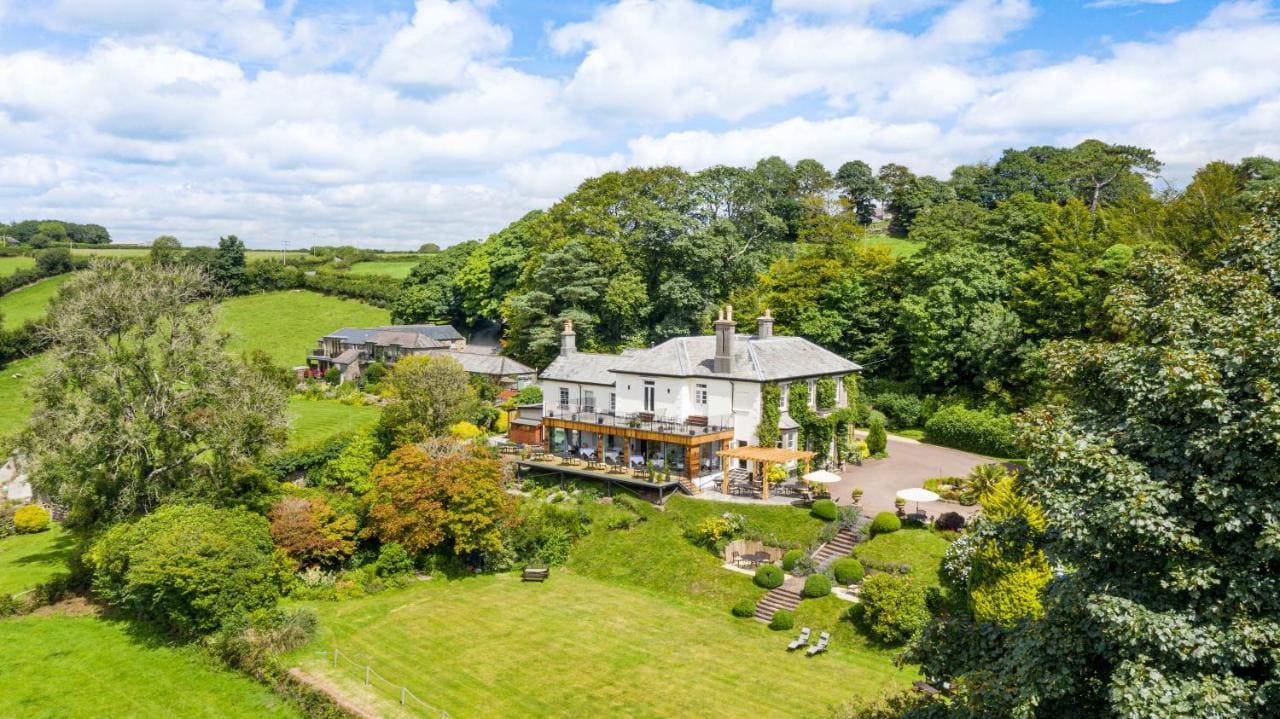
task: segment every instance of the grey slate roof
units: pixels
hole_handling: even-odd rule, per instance
[[[618,362],[616,370],[627,373],[685,377],[720,377],[763,382],[824,375],[844,374],[861,370],[860,366],[803,338],[791,336],[776,336],[765,338],[740,334],[735,337],[732,373],[714,374],[715,336],[677,337]]]
[[[446,342],[463,338],[451,325],[394,325],[374,328],[358,328],[344,327],[326,336],[330,338],[341,338],[345,343],[362,345],[371,342],[380,346],[398,345],[405,348],[420,349],[434,349],[444,347]]]
[[[336,357],[332,359],[334,363],[346,366],[356,362],[359,356],[359,350],[352,348],[342,352]]]
[[[542,379],[565,381],[610,386],[616,382],[612,371],[615,366],[630,361],[630,355],[620,355],[574,352],[567,355],[558,356],[549,366],[539,374]]]
[[[510,358],[487,352],[477,352],[442,350],[428,352],[434,356],[446,357],[456,360],[468,373],[502,377],[523,375],[535,373],[533,369]]]

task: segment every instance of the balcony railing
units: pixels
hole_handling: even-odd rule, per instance
[[[605,427],[628,428],[677,435],[694,436],[734,430],[733,415],[702,417],[694,415],[678,416],[662,412],[617,413],[582,405],[547,405],[544,410],[544,418],[560,419]]]

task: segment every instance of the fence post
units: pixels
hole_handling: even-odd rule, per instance
[[[365,668],[365,673],[364,682],[367,687],[370,683],[370,668],[367,664]]]
[[[333,652],[333,666],[336,668],[338,665],[338,650],[335,645]]]
[[[401,687],[400,698],[400,704],[403,706],[405,703],[405,694],[406,690],[405,687]]]

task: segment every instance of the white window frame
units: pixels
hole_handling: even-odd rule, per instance
[[[694,395],[694,405],[705,410],[708,403],[708,388],[706,384],[695,384]]]
[[[654,381],[650,380],[645,380],[643,384],[643,411],[652,413],[656,411],[656,386]]]
[[[582,408],[584,411],[591,412],[595,412],[595,398],[593,390],[586,390],[584,389],[582,393]]]
[[[566,408],[569,406],[570,392],[569,388],[565,387],[559,387],[559,406],[562,408]]]
[[[788,411],[789,407],[789,389],[790,383],[781,383],[781,390],[779,402],[779,407],[780,411]]]

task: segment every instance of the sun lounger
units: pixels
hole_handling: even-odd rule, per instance
[[[787,651],[793,651],[804,647],[808,642],[811,632],[810,628],[804,627],[797,638],[790,643],[787,647]]]
[[[826,651],[830,638],[829,632],[824,631],[820,635],[818,643],[808,648],[806,654],[810,657]]]

